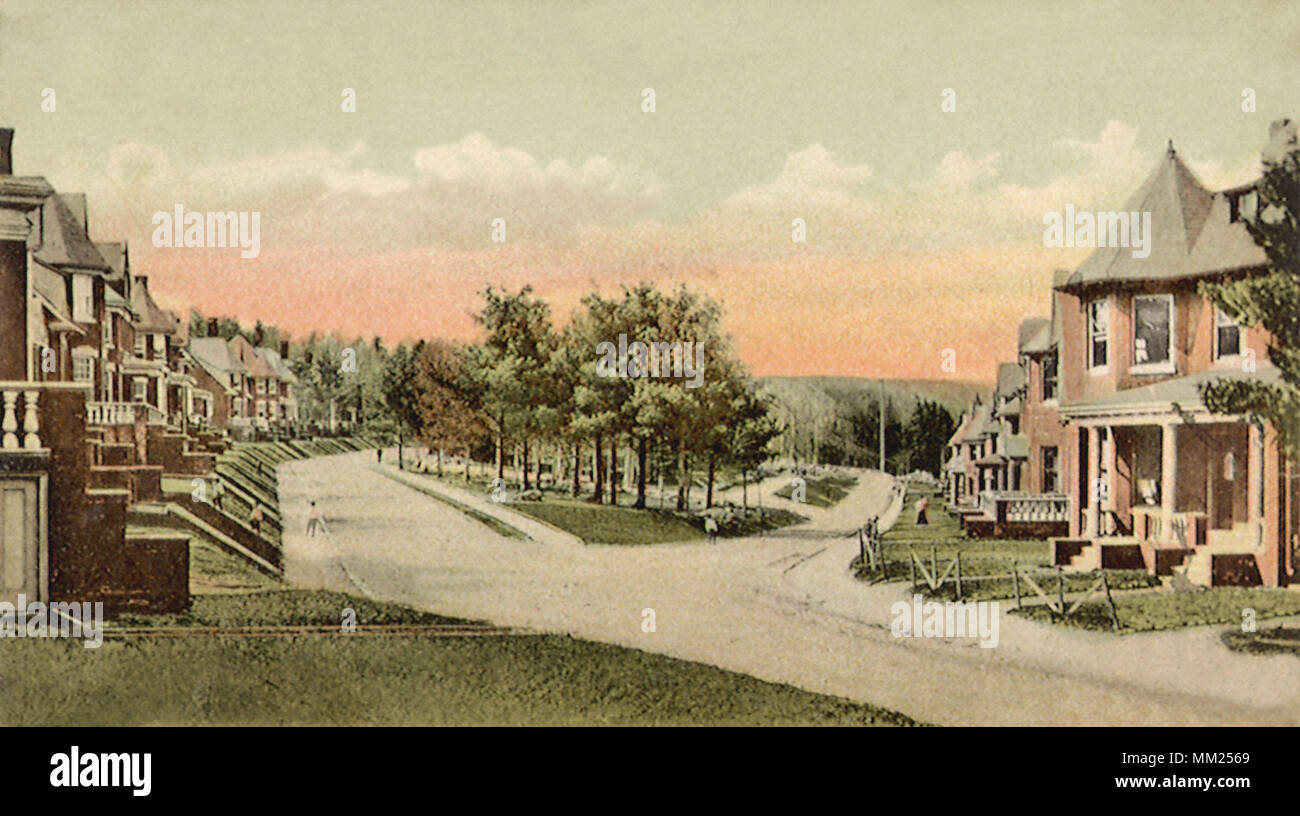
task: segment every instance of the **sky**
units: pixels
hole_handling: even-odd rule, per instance
[[[755,375],[853,375],[989,381],[999,360],[1014,359],[1017,323],[1047,311],[1052,270],[1077,267],[1088,251],[1043,246],[1045,213],[1119,208],[1151,171],[1170,140],[1205,185],[1219,189],[1252,179],[1272,120],[1300,115],[1300,3],[858,2],[817,3],[703,2],[158,2],[0,0],[0,124],[15,128],[14,173],[46,176],[61,192],[87,192],[92,238],[129,241],[133,269],[166,307],[271,322],[299,336],[313,329],[398,341],[431,336],[473,339],[472,312],[484,287],[533,285],[563,321],[585,291],[653,281],[669,288],[683,282],[718,299],[741,356]],[[184,210],[261,212],[261,253],[244,259],[238,249],[154,247],[154,214]],[[494,219],[505,219],[504,242],[493,241]],[[355,112],[344,111],[345,88],[355,94]]]

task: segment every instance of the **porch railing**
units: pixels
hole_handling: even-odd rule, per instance
[[[980,494],[980,508],[987,515],[1000,521],[1015,522],[1069,522],[1071,499],[1068,494],[1058,493],[1036,493],[997,491],[986,491]]]
[[[3,413],[0,419],[0,430],[4,434],[0,439],[0,448],[6,451],[29,450],[40,450],[43,446],[40,436],[39,411],[39,383],[0,383],[0,393],[3,399]]]
[[[154,406],[146,403],[112,402],[87,402],[86,407],[87,425],[111,426],[132,425],[136,420],[137,413],[141,413],[146,424],[166,425],[166,418],[162,411]]]

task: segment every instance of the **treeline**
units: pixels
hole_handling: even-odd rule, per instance
[[[692,483],[702,477],[706,506],[712,506],[715,481],[724,468],[746,480],[770,454],[768,444],[778,431],[768,407],[720,327],[720,308],[715,302],[684,287],[668,294],[645,282],[611,299],[593,291],[582,298],[580,309],[562,329],[554,326],[550,306],[527,287],[515,292],[486,289],[476,318],[483,340],[468,345],[433,339],[395,348],[383,363],[382,386],[386,402],[401,429],[439,453],[470,455],[489,442],[498,478],[504,478],[507,459],[517,462],[521,486],[526,490],[541,484],[544,468],[555,483],[564,482],[575,497],[585,492],[585,470],[593,501],[618,503],[624,478],[635,492],[633,507],[646,507],[647,481],[653,477],[676,486],[676,508],[686,510]],[[638,370],[637,344],[689,343],[701,376],[692,378],[666,364],[658,371]],[[621,345],[632,350],[626,376],[610,376],[606,348]]]
[[[854,391],[831,394],[820,388],[789,380],[766,383],[763,390],[771,399],[772,413],[782,431],[773,442],[777,456],[801,463],[879,468],[880,464],[881,400],[867,385]],[[919,397],[906,414],[899,411],[897,400],[886,397],[884,416],[885,470],[898,475],[922,470],[938,475],[947,441],[956,429],[956,420],[950,411],[937,401]]]

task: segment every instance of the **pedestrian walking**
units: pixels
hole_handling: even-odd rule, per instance
[[[716,539],[718,531],[718,522],[711,516],[705,518],[705,528],[710,544],[716,544]]]
[[[219,478],[212,481],[212,504],[218,511],[222,511],[223,496],[224,490],[222,481]]]
[[[261,525],[264,519],[264,512],[260,503],[255,503],[249,518],[250,524],[255,534],[261,535]]]
[[[307,526],[307,533],[308,537],[314,537],[318,530],[323,531],[324,523],[319,509],[316,502],[311,501],[309,515]]]
[[[377,448],[376,452],[377,458],[377,464],[382,464],[382,452],[383,454],[382,448]]]
[[[916,508],[917,512],[916,525],[928,525],[927,511],[929,502],[927,497],[922,497],[917,503]]]

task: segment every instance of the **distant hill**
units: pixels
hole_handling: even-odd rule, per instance
[[[966,409],[977,393],[987,402],[991,394],[994,384],[957,380],[885,379],[884,390],[889,401],[904,417],[920,399],[927,399],[938,403],[957,417]],[[773,377],[759,378],[758,382],[764,388],[781,397],[803,394],[808,396],[823,395],[842,405],[875,404],[881,389],[881,380],[856,377],[809,376],[805,377]]]

